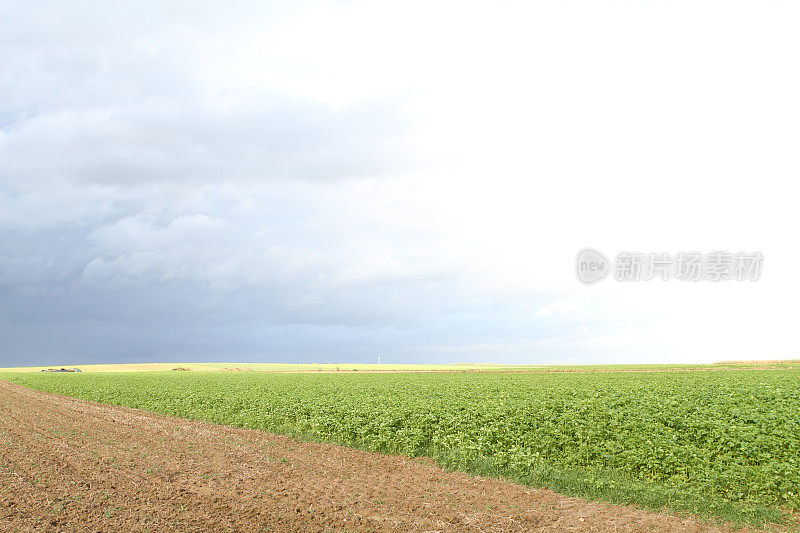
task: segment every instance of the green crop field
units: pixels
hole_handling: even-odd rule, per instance
[[[780,520],[788,513],[800,512],[800,369],[793,365],[766,369],[740,368],[734,365],[711,371],[548,373],[337,373],[192,372],[82,373],[71,374],[1,373],[0,378],[39,389],[102,402],[197,419],[336,442],[382,452],[432,457],[444,466],[487,475],[501,475],[522,483],[551,488],[568,494],[751,523]]]

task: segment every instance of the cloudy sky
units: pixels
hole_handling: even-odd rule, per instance
[[[796,182],[800,176],[800,41],[798,7],[788,2],[338,2],[5,2],[0,3],[0,366],[89,362],[222,361],[382,362],[687,362],[800,356],[797,303],[800,289]],[[761,251],[766,259],[758,282],[603,282],[586,287],[576,279],[574,257],[586,245],[613,256],[618,252]]]

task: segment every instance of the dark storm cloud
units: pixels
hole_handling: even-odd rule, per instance
[[[413,165],[402,99],[381,99],[334,106],[305,99],[267,83],[279,71],[260,63],[267,82],[248,88],[246,79],[225,79],[227,57],[220,61],[217,47],[248,31],[266,35],[284,13],[302,5],[221,6],[215,3],[190,2],[166,5],[135,2],[9,3],[0,7],[0,351],[0,366],[64,361],[141,360],[176,357],[230,359],[248,353],[264,358],[303,357],[313,345],[319,354],[335,329],[381,327],[402,314],[392,308],[375,313],[378,293],[327,284],[342,263],[335,223],[342,205],[329,197],[326,184],[392,175]]]

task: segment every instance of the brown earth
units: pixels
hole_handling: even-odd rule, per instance
[[[0,531],[535,531],[692,531],[723,531],[727,529],[684,518],[662,515],[629,507],[592,502],[501,481],[448,472],[424,461],[364,452],[335,445],[301,442],[284,436],[157,415],[133,409],[98,404],[37,391],[0,381]]]

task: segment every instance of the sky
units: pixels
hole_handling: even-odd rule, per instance
[[[0,366],[105,362],[361,362],[406,363],[681,363],[798,357],[797,304],[800,289],[796,182],[800,176],[800,41],[798,4],[724,1],[404,2],[16,2],[0,2]],[[758,281],[604,281],[586,286],[575,275],[576,254],[587,246],[606,253],[761,252],[765,258]]]

